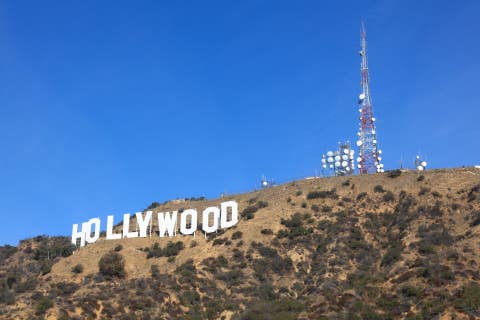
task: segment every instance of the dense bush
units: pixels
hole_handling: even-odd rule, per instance
[[[395,196],[394,195],[391,191],[387,191],[383,196],[382,198],[384,202],[393,202],[395,200]]]
[[[401,242],[396,242],[390,244],[382,259],[381,264],[381,266],[389,266],[398,261],[400,258],[403,251],[403,246]]]
[[[319,198],[322,199],[328,198],[333,199],[338,199],[338,195],[336,193],[336,189],[332,189],[328,191],[312,191],[307,194],[307,199],[310,200]]]
[[[241,231],[237,231],[233,233],[231,239],[234,240],[241,239],[243,234]]]
[[[184,243],[181,241],[175,242],[175,243],[170,241],[170,242],[167,243],[167,245],[162,251],[163,256],[169,257],[173,256],[177,256],[181,250],[182,251],[185,248]]]
[[[177,256],[181,250],[182,251],[185,247],[183,241],[174,242],[176,243],[169,241],[171,242],[168,242],[166,247],[162,249],[159,244],[160,243],[156,242],[150,247],[145,248],[144,251],[147,252],[147,259],[161,257],[170,257]]]
[[[459,295],[459,296],[455,302],[455,307],[458,309],[471,314],[472,315],[476,314],[477,316],[480,311],[480,285],[472,282],[467,285],[463,287]]]
[[[385,190],[382,185],[376,185],[373,190],[375,190],[373,191],[377,193],[381,193],[385,192]]]
[[[252,219],[254,218],[254,214],[260,209],[264,208],[268,206],[268,202],[262,201],[257,201],[257,198],[253,198],[249,200],[250,205],[248,206],[242,211],[241,216],[247,220]],[[256,200],[257,202],[255,203]]]
[[[291,239],[301,236],[307,235],[313,232],[313,228],[308,228],[308,229],[304,227],[304,223],[303,221],[306,216],[302,216],[301,214],[297,212],[289,219],[281,219],[281,224],[287,227],[289,231],[281,230],[277,233],[277,238],[281,238],[287,236]]]
[[[13,246],[7,245],[3,245],[5,246],[0,246],[0,265],[4,264],[7,259],[11,256],[17,252],[17,248]]]
[[[84,269],[83,265],[79,263],[72,267],[71,271],[74,273],[78,274],[82,273]]]
[[[121,278],[125,277],[125,261],[123,257],[118,253],[114,251],[110,251],[103,255],[99,261],[98,265],[99,267],[99,273],[107,278],[112,278],[114,277]]]
[[[468,203],[478,199],[480,195],[480,184],[479,184],[472,187],[467,196]]]
[[[268,319],[289,320],[293,320],[298,318],[300,312],[304,310],[304,305],[300,302],[296,300],[284,299],[279,300],[260,300],[248,305],[247,309],[236,319],[243,320],[263,320]]]
[[[53,237],[39,236],[34,239],[39,243],[37,247],[33,250],[33,258],[40,261],[45,260],[52,260],[57,257],[66,257],[71,255],[75,249],[75,246],[71,243],[71,239],[67,237]]]
[[[53,301],[47,297],[41,297],[37,302],[35,309],[36,311],[35,310],[36,315],[43,315],[49,309],[53,307]]]
[[[362,200],[362,199],[367,197],[368,194],[366,192],[362,192],[358,194],[356,199],[358,200]]]
[[[387,177],[391,178],[395,178],[399,177],[402,173],[403,172],[399,169],[395,169],[397,170],[393,170],[387,171]]]

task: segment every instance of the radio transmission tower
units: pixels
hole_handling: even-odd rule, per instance
[[[359,139],[356,144],[359,148],[359,157],[357,158],[358,166],[360,173],[384,172],[383,165],[381,162],[381,156],[382,151],[377,148],[377,140],[375,126],[375,119],[373,116],[371,98],[369,86],[369,77],[367,57],[366,33],[364,24],[362,21],[361,36],[361,50],[359,53],[361,57],[361,93],[359,96],[359,112],[361,113],[360,120],[360,129],[358,133]]]

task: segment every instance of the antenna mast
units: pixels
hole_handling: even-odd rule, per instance
[[[381,156],[382,151],[378,149],[375,126],[375,119],[373,116],[371,98],[369,86],[369,77],[367,55],[366,32],[364,24],[362,20],[361,37],[361,50],[359,53],[362,59],[361,62],[361,93],[359,96],[359,112],[361,113],[360,120],[360,129],[358,133],[359,139],[356,144],[359,148],[358,166],[360,173],[384,172],[383,165],[381,163]]]

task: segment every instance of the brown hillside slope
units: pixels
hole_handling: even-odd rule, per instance
[[[240,212],[247,208],[237,226],[206,238],[199,232],[197,236],[157,237],[107,241],[103,239],[70,255],[68,239],[39,237],[21,242],[18,249],[5,247],[0,252],[0,318],[11,319],[41,318],[54,319],[438,319],[474,319],[480,316],[480,170],[472,168],[434,170],[422,173],[410,172],[341,177],[297,181],[266,190],[233,196],[223,199],[169,203],[153,208],[154,212],[196,208],[200,211],[209,205],[217,205],[226,199],[236,199]],[[99,273],[99,260],[113,251],[125,260],[124,277],[118,277]]]

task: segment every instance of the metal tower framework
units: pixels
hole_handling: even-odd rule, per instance
[[[375,125],[375,119],[373,115],[371,98],[369,84],[369,78],[367,54],[366,32],[364,23],[362,21],[361,36],[361,50],[359,53],[362,59],[361,62],[361,93],[359,96],[359,112],[361,113],[360,120],[360,129],[358,133],[359,139],[356,144],[359,148],[359,156],[357,160],[360,173],[365,173],[384,172],[383,165],[381,162],[381,150],[378,149]]]

